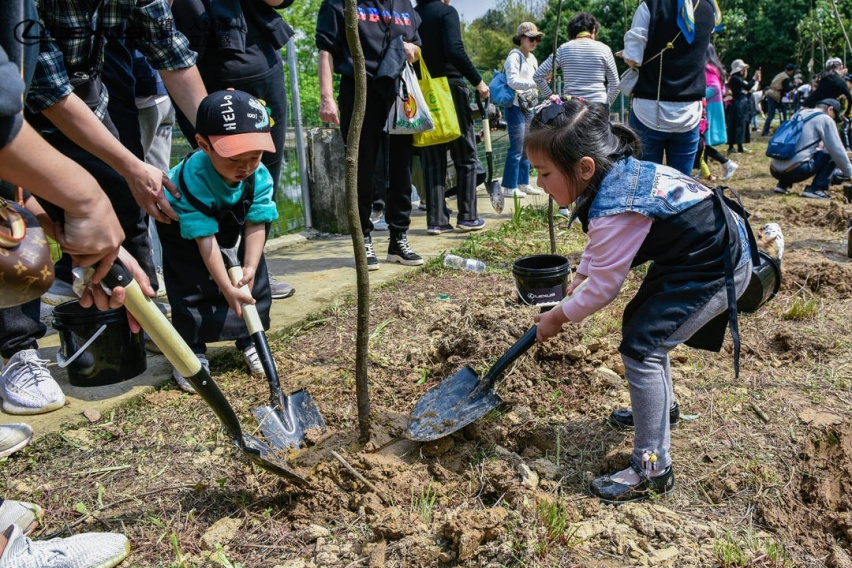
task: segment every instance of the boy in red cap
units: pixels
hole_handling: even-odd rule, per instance
[[[275,151],[268,111],[263,103],[245,92],[229,89],[209,94],[199,106],[196,125],[196,139],[200,150],[189,155],[168,174],[181,193],[180,198],[168,197],[179,218],[179,224],[157,224],[163,247],[164,278],[172,311],[172,324],[207,368],[206,343],[233,339],[253,374],[263,374],[263,369],[242,317],[242,304],[255,304],[264,327],[268,329],[271,298],[267,269],[263,254],[265,239],[265,224],[278,218],[278,213],[272,198],[273,180],[261,160],[263,153]],[[236,286],[231,283],[220,250],[239,246],[238,253],[244,276]],[[191,392],[195,389],[174,369],[174,378],[183,390]],[[252,291],[250,295],[240,290],[244,284]]]

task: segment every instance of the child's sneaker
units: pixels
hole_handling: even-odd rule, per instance
[[[0,377],[0,395],[3,399],[2,409],[9,414],[27,415],[45,413],[62,407],[65,403],[65,397],[57,382],[53,379],[47,367],[48,361],[40,358],[37,349],[27,349],[14,354],[9,360]]]
[[[265,372],[256,349],[254,345],[245,348],[242,352],[243,358],[252,375],[265,376]]]
[[[723,164],[724,171],[724,175],[722,176],[722,180],[725,181],[729,180],[734,174],[738,167],[738,164],[730,160],[729,160]]]
[[[18,526],[25,535],[29,535],[36,527],[43,514],[43,509],[36,504],[8,499],[4,499],[0,507],[0,531],[4,531],[12,525]]]
[[[113,568],[122,562],[130,552],[130,541],[123,534],[113,533],[83,533],[64,538],[57,538],[45,541],[34,541],[25,536],[19,527],[12,525],[2,534],[8,539],[0,564],[5,568],[44,568],[53,566],[75,568]]]
[[[179,373],[177,369],[173,367],[173,377],[180,388],[187,393],[196,393],[196,391],[189,381]],[[197,356],[202,366],[209,374],[210,370],[209,362],[205,355],[202,354]]]

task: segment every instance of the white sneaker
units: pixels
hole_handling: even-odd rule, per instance
[[[558,210],[558,214],[568,218],[570,217],[570,212],[568,208],[559,208]]]
[[[65,397],[61,389],[50,373],[47,367],[48,361],[40,358],[37,350],[29,349],[18,352],[10,358],[0,378],[0,395],[3,399],[2,409],[7,413],[25,415],[45,413],[62,407],[65,403]]]
[[[724,170],[724,174],[721,180],[725,181],[729,180],[734,174],[738,167],[738,164],[730,160],[723,165]]]
[[[544,194],[544,191],[540,189],[526,184],[521,184],[523,185],[519,185],[519,189],[523,192],[529,195],[540,195]]]
[[[36,527],[43,514],[43,509],[36,504],[8,499],[4,499],[0,507],[0,531],[4,531],[12,525],[18,526],[25,535],[30,534]]]
[[[379,219],[373,222],[373,229],[377,231],[386,231],[389,227],[384,215],[381,215]]]
[[[252,375],[265,376],[265,372],[254,344],[242,350],[243,358]]]
[[[196,393],[196,391],[189,381],[179,373],[177,369],[173,367],[173,377],[180,388],[187,393]],[[205,355],[197,355],[197,356],[202,366],[209,374],[210,370],[209,362]]]
[[[524,198],[528,195],[525,192],[518,188],[509,188],[501,187],[502,192],[505,197],[511,197],[515,196],[519,198]]]
[[[130,552],[130,542],[124,535],[116,533],[83,533],[65,538],[57,538],[46,541],[34,541],[25,536],[19,527],[13,525],[3,533],[8,540],[0,562],[1,568],[113,568],[123,561]]]
[[[33,434],[33,430],[28,424],[20,423],[15,424],[9,424],[0,426],[0,458],[8,456],[24,447],[31,441]],[[1,530],[6,527],[0,527],[0,532]]]

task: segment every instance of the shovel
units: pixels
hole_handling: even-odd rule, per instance
[[[531,327],[491,368],[481,380],[469,365],[445,380],[422,396],[413,409],[409,421],[408,436],[411,440],[423,442],[430,441],[449,435],[476,421],[501,405],[504,400],[494,391],[494,386],[509,366],[535,343],[538,325]],[[586,278],[571,294],[576,294],[589,282]],[[560,307],[571,295],[562,299],[553,309]]]
[[[127,269],[117,260],[104,280],[109,287],[124,286],[126,291],[126,299],[125,306],[160,349],[168,360],[193,387],[202,399],[208,404],[219,419],[236,447],[242,451],[251,461],[260,467],[300,485],[308,485],[307,480],[295,473],[276,455],[276,451],[257,438],[243,433],[236,414],[208,372],[201,364],[198,358],[150,298],[146,297]]]
[[[273,447],[280,449],[298,448],[304,440],[305,432],[313,428],[325,429],[325,423],[315,402],[307,391],[301,389],[287,396],[282,394],[278,374],[260,318],[256,308],[253,304],[242,304],[243,318],[256,349],[270,387],[270,404],[254,408],[252,412],[257,420],[264,435]],[[235,285],[243,278],[243,272],[236,253],[236,249],[222,249],[222,256],[230,278]],[[250,293],[248,286],[243,286],[242,291]]]
[[[488,107],[488,99],[485,100],[484,104],[477,90],[476,95],[476,103],[481,114],[483,129],[483,140],[485,145],[488,174],[486,182],[486,189],[491,199],[492,206],[497,213],[502,213],[504,206],[504,199],[501,187],[497,181],[493,179],[493,160],[489,118],[487,113]]]

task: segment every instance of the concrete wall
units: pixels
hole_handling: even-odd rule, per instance
[[[339,128],[313,128],[307,131],[307,154],[309,187],[313,228],[321,232],[343,234],[349,232],[346,202],[345,173],[345,147]]]

